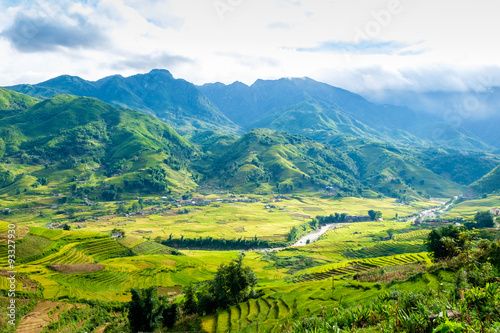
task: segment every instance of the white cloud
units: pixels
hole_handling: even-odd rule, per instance
[[[100,37],[101,43],[93,43],[100,38],[84,39],[89,35],[82,35],[79,43],[71,44],[78,40],[46,38],[36,41],[46,46],[43,55],[36,52],[35,43],[29,56],[5,38],[0,38],[0,85],[19,83],[33,83],[61,74],[71,74],[94,80],[112,74],[132,75],[139,71],[147,72],[153,67],[167,67],[173,74],[199,84],[218,81],[229,83],[237,80],[250,84],[259,78],[271,79],[293,76],[307,76],[359,92],[396,88],[426,90],[440,89],[455,90],[473,88],[475,73],[500,67],[499,46],[495,41],[500,22],[496,17],[497,1],[483,0],[480,7],[469,2],[419,0],[357,0],[323,0],[307,1],[285,0],[167,0],[142,0],[42,1],[34,2],[26,0],[1,4],[0,19],[0,30],[4,33],[15,26],[17,14],[21,12],[29,18],[36,18],[44,7],[51,26],[74,27],[77,16],[88,23],[94,37]],[[344,52],[342,45],[366,45],[362,52]],[[227,5],[222,17],[215,7],[216,2]],[[300,52],[296,50],[314,50],[316,52]],[[51,3],[54,10],[47,11]],[[489,71],[497,76],[497,71]]]

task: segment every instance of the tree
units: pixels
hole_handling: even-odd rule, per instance
[[[154,316],[158,310],[158,299],[155,286],[150,288],[141,290],[134,288],[131,290],[132,298],[128,305],[129,311],[128,317],[132,332],[146,331],[154,331],[158,326],[158,322]]]
[[[116,213],[118,214],[122,214],[127,212],[127,209],[124,204],[120,204],[117,208]]]
[[[201,292],[198,296],[197,313],[201,315],[204,315],[213,313],[216,311],[217,307],[216,301],[211,293],[207,290]]]
[[[75,217],[75,213],[77,212],[76,208],[72,207],[68,207],[70,208],[67,208],[65,212],[69,215],[69,218],[73,218]]]
[[[395,230],[391,228],[392,229],[388,229],[387,231],[389,239],[393,240],[391,239],[393,239]]]
[[[369,209],[368,214],[370,217],[372,221],[378,220],[378,219],[382,217],[382,212],[378,211],[370,210]]]
[[[188,314],[197,313],[202,315],[212,313],[218,308],[226,308],[249,299],[259,297],[253,288],[257,285],[258,280],[251,268],[243,265],[244,253],[240,253],[237,259],[233,260],[228,264],[221,264],[213,280],[208,281],[195,289],[191,284],[184,289],[184,300],[182,304],[183,311]]]
[[[463,247],[462,241],[460,239],[460,233],[467,230],[464,226],[459,227],[451,225],[447,225],[433,230],[428,234],[427,241],[426,239],[425,243],[429,251],[433,253],[434,260],[450,258],[459,254],[459,249]]]
[[[40,183],[40,185],[44,186],[48,184],[48,178],[46,177],[41,177],[37,179],[38,183]]]
[[[220,266],[215,277],[212,282],[212,293],[217,303],[218,307],[227,308],[228,306],[236,304],[249,298],[254,292],[253,288],[257,285],[258,280],[251,268],[247,266],[243,266],[244,253],[240,253],[237,259],[234,260],[227,265],[223,264]]]
[[[179,308],[177,304],[173,303],[166,304],[168,303],[164,300],[161,313],[163,321],[163,326],[165,327],[172,328],[174,325],[176,321],[179,314]]]
[[[184,297],[184,301],[182,305],[182,309],[184,313],[188,314],[192,314],[197,312],[197,305],[195,289],[191,283],[190,284],[186,286],[184,292],[185,296]]]
[[[67,230],[67,231],[71,229],[71,226],[66,223],[62,225],[63,230]]]
[[[474,219],[476,222],[477,228],[493,228],[495,225],[494,221],[494,217],[492,213],[490,211],[486,210],[487,211],[481,211],[476,213]]]
[[[295,226],[293,227],[292,227],[288,236],[288,241],[293,241],[298,238],[299,234],[298,228]]]
[[[2,171],[4,172],[0,172],[0,188],[7,186],[11,184],[15,181],[15,175],[10,171]]]
[[[131,208],[132,212],[138,212],[140,209],[140,205],[137,203],[135,202],[133,203]]]
[[[177,319],[178,311],[177,305],[169,303],[167,298],[161,297],[163,298],[158,297],[157,287],[152,287],[140,290],[136,288],[131,289],[132,299],[128,304],[129,311],[128,316],[130,327],[133,332],[152,332],[158,329],[163,325],[171,328]]]

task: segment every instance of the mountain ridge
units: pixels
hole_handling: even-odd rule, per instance
[[[116,106],[138,110],[151,114],[168,123],[179,131],[185,133],[198,129],[212,129],[223,128],[227,131],[235,133],[239,131],[239,127],[228,119],[192,84],[182,79],[175,79],[169,71],[156,69],[146,74],[139,74],[128,77],[117,75],[108,76],[97,81],[88,81],[76,76],[62,75],[34,85],[19,85],[7,87],[8,89],[40,98],[49,98],[61,94],[68,94],[78,96],[94,97]]]
[[[494,148],[486,144],[471,133],[464,134],[460,128],[438,123],[439,118],[423,113],[418,113],[404,106],[395,106],[387,104],[378,105],[370,102],[361,96],[352,92],[304,77],[305,78],[283,78],[276,80],[257,80],[250,86],[237,82],[227,85],[221,83],[207,84],[197,87],[228,117],[246,130],[258,127],[264,127],[308,136],[314,139],[325,140],[324,136],[310,135],[308,129],[303,127],[301,131],[294,130],[282,125],[288,121],[295,129],[306,123],[314,123],[313,118],[323,118],[322,122],[324,126],[323,130],[327,130],[331,133],[403,144],[412,144],[427,147],[437,144],[447,147],[455,148],[490,151]],[[286,120],[284,114],[290,111],[308,113],[310,117],[304,117],[302,124]],[[438,129],[441,135],[436,137],[423,133],[422,129],[430,125]],[[350,120],[350,126],[339,128],[339,113],[344,119],[349,118],[355,121],[355,127]],[[312,104],[320,106],[322,110],[315,112],[305,109],[300,110],[300,105]],[[325,116],[325,110],[329,110],[332,118]],[[325,126],[328,122],[332,126]]]
[[[470,131],[441,121],[437,117],[405,107],[386,104],[376,104],[353,92],[308,78],[283,78],[276,80],[257,80],[250,86],[237,81],[229,85],[218,82],[196,86],[183,79],[175,79],[168,70],[155,69],[147,73],[130,76],[112,75],[96,81],[87,81],[78,77],[63,75],[35,85],[20,85],[7,88],[37,97],[45,98],[60,94],[69,94],[94,97],[122,108],[130,108],[154,115],[172,126],[181,134],[190,136],[200,130],[222,131],[231,134],[241,134],[251,129],[263,127],[305,136],[324,143],[335,142],[341,136],[381,142],[388,142],[398,145],[428,148],[436,145],[446,148],[468,150],[493,151],[494,147],[487,144]]]

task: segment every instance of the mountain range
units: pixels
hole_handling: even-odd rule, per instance
[[[68,94],[78,96],[94,97],[115,106],[138,110],[151,114],[175,127],[178,132],[185,133],[197,129],[218,129],[230,132],[238,132],[238,126],[224,116],[193,84],[181,79],[176,79],[166,70],[153,70],[147,74],[140,74],[125,78],[120,75],[109,76],[97,81],[88,81],[75,76],[63,75],[35,85],[24,84],[8,87],[8,89],[19,92],[38,98],[49,98],[61,94]]]
[[[435,115],[443,121],[446,120],[462,127],[473,133],[484,142],[495,147],[499,147],[500,137],[500,131],[498,131],[498,124],[500,124],[500,115],[498,111],[498,106],[500,103],[500,87],[496,86],[491,86],[480,76],[476,88],[463,91],[433,91],[423,92],[393,89],[387,90],[382,93],[372,94],[367,94],[368,99],[377,103],[385,103],[390,102],[391,104],[410,107],[420,113],[430,113]]]
[[[198,88],[230,119],[246,130],[254,128],[263,127],[307,136],[323,142],[328,142],[340,135],[413,146],[428,147],[436,145],[467,150],[492,150],[492,147],[484,143],[473,134],[463,128],[445,123],[437,117],[423,112],[417,112],[406,107],[372,103],[357,94],[307,78],[285,78],[277,80],[258,80],[250,86],[238,82],[228,85],[220,83],[206,84]]]
[[[180,185],[183,191],[197,185],[227,188],[242,192],[262,191],[328,190],[335,195],[391,196],[401,198],[417,198],[423,196],[442,197],[459,194],[494,169],[500,161],[493,148],[463,128],[440,122],[438,118],[403,107],[372,103],[354,93],[306,78],[259,80],[250,86],[238,82],[228,85],[219,83],[196,86],[184,80],[176,79],[166,70],[155,70],[130,77],[112,76],[93,82],[66,75],[34,85],[20,85],[0,89],[0,132],[3,143],[4,161],[15,161],[24,165],[44,165],[49,169],[18,177],[19,184],[34,182],[41,174],[53,177],[68,172],[79,177],[104,180],[120,187],[162,186],[151,179],[173,188]],[[72,182],[67,178],[60,185],[66,187]],[[85,170],[84,175],[74,170]]]
[[[341,137],[351,137],[410,146],[427,147],[440,146],[465,150],[478,150],[491,151],[495,149],[463,127],[454,126],[424,112],[417,112],[407,107],[373,103],[352,92],[307,78],[284,78],[277,80],[258,80],[250,86],[237,82],[227,85],[221,83],[207,84],[198,87],[182,79],[176,79],[166,70],[155,69],[148,73],[125,77],[118,75],[106,77],[97,81],[87,81],[75,76],[64,75],[33,85],[23,84],[6,88],[38,98],[49,98],[59,94],[94,97],[113,105],[137,110],[152,114],[169,124],[181,134],[191,134],[198,130],[216,130],[232,134],[241,134],[253,128],[267,128],[302,135],[326,143],[335,142]]]

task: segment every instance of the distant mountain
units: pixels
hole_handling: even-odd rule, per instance
[[[117,75],[104,78],[95,82],[87,81],[75,76],[63,75],[35,85],[18,85],[6,88],[38,98],[49,98],[59,94],[94,97],[118,107],[129,108],[149,113],[168,123],[183,134],[198,129],[221,129],[225,131],[234,133],[238,132],[238,126],[224,116],[193,84],[181,79],[176,79],[166,70],[153,70],[147,74],[140,74],[129,77],[124,77]]]
[[[482,140],[486,143],[497,148],[500,148],[500,114],[498,115],[491,116],[485,119],[476,119],[466,120],[463,125],[466,129],[473,133]]]
[[[219,83],[202,85],[198,88],[231,120],[246,129],[262,127],[303,135],[326,142],[333,136],[339,135],[420,146],[430,146],[434,144],[461,149],[491,150],[492,148],[473,135],[459,128],[437,122],[437,118],[422,112],[418,113],[406,107],[375,104],[354,93],[307,78],[284,78],[277,80],[258,80],[250,86],[238,82],[228,85]],[[425,130],[431,126],[434,132],[428,134]],[[431,134],[439,132],[439,136]]]
[[[374,93],[367,93],[366,97],[375,103],[390,103],[396,105],[409,107],[421,113],[432,115],[441,122],[447,121],[454,124],[458,124],[487,144],[495,147],[500,148],[500,132],[497,125],[500,124],[500,111],[498,107],[500,104],[500,87],[490,87],[487,89],[480,89],[476,91],[437,91],[423,92],[400,90],[390,90]]]
[[[160,190],[163,186],[194,185],[192,181],[186,178],[189,173],[189,161],[198,154],[194,146],[188,142],[166,124],[151,116],[141,112],[117,108],[94,98],[59,95],[40,102],[27,109],[8,114],[0,114],[0,136],[5,143],[6,149],[4,159],[21,166],[31,165],[29,172],[19,176],[17,188],[28,186],[40,177],[47,177],[49,181],[63,187],[78,180],[99,184],[99,180],[107,180],[122,187],[128,181],[129,189]],[[151,174],[150,167],[160,167],[155,171],[162,174]],[[106,188],[97,185],[99,189],[89,190],[89,194]]]
[[[335,140],[340,136],[357,137],[372,141],[374,140],[379,141],[422,146],[426,145],[426,141],[419,138],[406,131],[397,129],[380,128],[376,129],[357,120],[353,116],[317,102],[302,102],[282,112],[271,114],[254,123],[252,126],[263,128],[268,128],[279,131],[302,135],[325,143]]]
[[[356,147],[350,151],[349,156],[356,161],[360,171],[360,178],[365,186],[367,186],[373,191],[392,197],[409,198],[422,196],[441,197],[448,197],[461,194],[465,189],[465,186],[460,185],[446,177],[437,174],[422,164],[418,156],[423,152],[412,148],[402,149],[387,144],[369,143]]]
[[[314,102],[329,106],[335,110],[343,112],[362,120],[362,122],[370,126],[404,129],[410,126],[417,116],[413,111],[407,108],[373,104],[358,95],[343,89],[335,87],[307,78],[283,78],[278,80],[258,80],[249,87],[238,81],[230,85],[224,85],[220,83],[203,85],[199,87],[219,108],[230,119],[244,127],[250,127],[257,121],[271,114],[276,114],[291,108],[302,102]]]

